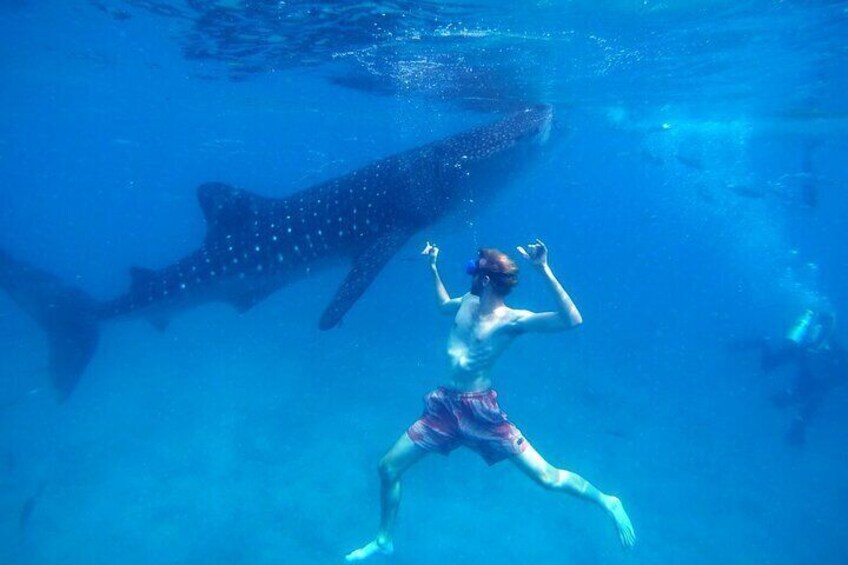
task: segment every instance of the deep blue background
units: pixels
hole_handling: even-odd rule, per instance
[[[427,459],[409,474],[396,539],[396,563],[844,563],[848,555],[844,534],[848,482],[842,456],[846,440],[846,390],[838,388],[826,401],[801,450],[781,442],[791,414],[773,409],[767,395],[789,384],[790,373],[759,374],[755,356],[727,351],[732,339],[781,334],[802,309],[828,304],[845,320],[846,127],[846,3],[694,2],[683,8],[650,2],[548,2],[513,10],[486,7],[423,29],[424,40],[380,41],[380,56],[419,64],[434,55],[428,33],[471,63],[505,70],[485,112],[467,103],[478,91],[436,89],[458,82],[433,67],[425,85],[379,69],[383,90],[349,89],[328,80],[333,58],[307,63],[308,53],[295,53],[286,64],[234,78],[232,62],[182,58],[189,22],[152,15],[142,2],[17,2],[0,4],[0,246],[105,300],[127,289],[129,266],[162,267],[198,246],[205,228],[193,190],[214,179],[278,197],[399,150],[496,119],[498,102],[514,104],[516,92],[556,105],[555,141],[546,160],[475,216],[453,218],[420,234],[393,260],[336,331],[320,333],[316,321],[344,274],[343,265],[292,285],[241,317],[222,304],[189,311],[161,335],[141,319],[106,324],[98,353],[71,400],[59,406],[48,388],[44,334],[4,295],[0,302],[0,561],[15,563],[332,563],[373,535],[378,513],[376,461],[420,411],[420,397],[441,379],[448,322],[433,309],[428,269],[416,253],[426,238],[440,243],[442,272],[452,294],[466,291],[462,266],[478,245],[512,248],[540,236],[551,248],[551,265],[582,310],[586,324],[574,333],[525,339],[505,355],[495,375],[503,406],[543,455],[624,499],[641,541],[625,555],[604,515],[583,503],[540,491],[506,464],[489,469],[471,452]],[[802,147],[810,140],[821,142],[812,159],[820,185],[820,207],[808,210],[796,202]],[[551,306],[540,282],[528,268],[512,302],[537,310]],[[743,196],[733,186],[755,187],[764,197]],[[244,2],[210,3],[244,9]]]

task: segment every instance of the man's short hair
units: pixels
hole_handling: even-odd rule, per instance
[[[506,254],[495,248],[481,248],[479,252],[476,266],[479,272],[484,274],[489,275],[493,289],[501,296],[506,296],[518,283],[518,277],[519,269],[513,260],[509,258]]]

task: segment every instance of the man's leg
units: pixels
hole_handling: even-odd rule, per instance
[[[803,383],[803,387],[799,387],[800,406],[797,413],[794,417],[784,438],[787,444],[797,447],[803,447],[806,439],[806,429],[807,425],[818,410],[818,409],[830,387],[827,383],[811,377],[807,381]]]
[[[784,339],[778,345],[774,345],[768,340],[763,340],[761,348],[761,369],[768,373],[782,366],[798,360],[801,355],[801,348],[796,344],[788,340]]]
[[[417,445],[405,433],[393,446],[381,460],[378,467],[381,483],[381,517],[379,530],[375,539],[364,546],[348,554],[345,558],[347,562],[358,562],[366,559],[376,554],[383,554],[387,555],[393,553],[392,532],[395,522],[401,494],[401,486],[400,479],[403,473],[430,452]]]
[[[511,459],[519,469],[540,485],[546,489],[568,493],[585,499],[600,505],[614,521],[618,531],[622,545],[629,548],[635,544],[636,536],[630,520],[618,498],[601,492],[582,477],[569,471],[555,468],[542,458],[540,454],[527,441],[525,450]]]

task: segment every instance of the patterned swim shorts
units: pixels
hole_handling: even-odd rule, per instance
[[[479,453],[489,465],[522,453],[527,448],[527,443],[521,433],[508,419],[497,403],[497,393],[492,389],[476,392],[460,392],[443,387],[439,387],[426,395],[424,399],[424,411],[422,417],[408,428],[407,434],[415,444],[429,451],[434,451],[446,455],[461,445],[468,447]]]

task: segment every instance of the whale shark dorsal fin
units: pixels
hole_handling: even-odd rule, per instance
[[[215,236],[222,232],[238,227],[255,214],[256,205],[260,197],[247,191],[239,189],[223,183],[206,183],[199,186],[197,190],[198,201],[207,223],[207,238]]]
[[[330,303],[323,313],[319,323],[319,329],[326,330],[338,325],[342,318],[369,286],[392,256],[398,251],[414,232],[413,230],[399,228],[380,236],[365,249],[355,257],[351,269]]]
[[[138,291],[149,285],[156,278],[157,274],[155,270],[151,269],[134,266],[131,266],[129,270],[131,281],[130,286],[133,291]]]

